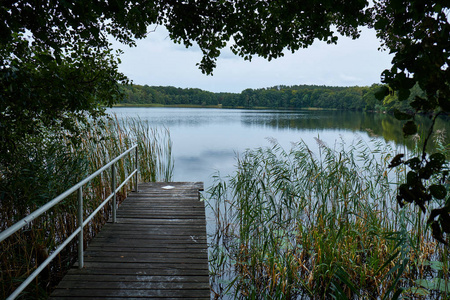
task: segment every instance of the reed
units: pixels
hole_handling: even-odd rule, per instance
[[[22,149],[23,153],[14,168],[1,168],[0,185],[1,196],[0,201],[0,229],[4,230],[40,206],[58,195],[101,167],[136,143],[139,149],[139,182],[158,181],[170,181],[173,173],[172,145],[169,130],[150,128],[149,124],[137,119],[128,119],[120,123],[115,117],[97,121],[84,129],[81,136],[75,139],[50,132],[47,139],[27,142]],[[5,298],[64,240],[74,231],[77,225],[76,217],[77,213],[76,192],[25,228],[0,244],[0,298]],[[76,242],[74,240],[24,292],[21,298],[46,298],[52,289],[77,258]],[[105,172],[83,187],[85,218],[111,193],[111,172]],[[111,209],[108,205],[84,228],[85,246],[110,217]],[[135,158],[132,153],[130,157],[120,160],[116,165],[116,182],[122,182],[135,167]],[[125,197],[128,191],[134,186],[132,181],[118,195],[119,204]]]
[[[412,207],[398,208],[396,201],[396,182],[403,177],[403,171],[389,170],[387,166],[393,152],[390,146],[374,140],[367,144],[361,140],[351,145],[340,144],[331,149],[318,138],[319,152],[315,155],[304,142],[297,143],[287,152],[274,140],[271,147],[248,150],[237,160],[237,170],[228,178],[215,177],[215,183],[208,192],[209,208],[215,214],[216,222],[214,235],[210,237],[210,252],[211,286],[217,298],[274,299],[394,299],[399,297],[445,299],[447,294],[442,291],[442,286],[448,282],[448,249],[436,244],[425,227],[425,219]],[[441,286],[425,285],[433,278],[440,278]],[[432,264],[441,266],[440,270],[431,269]]]

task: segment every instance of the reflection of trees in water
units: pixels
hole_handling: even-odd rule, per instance
[[[283,112],[277,113],[273,112],[267,113],[244,113],[242,116],[242,123],[247,126],[270,127],[278,129],[318,130],[325,129],[343,129],[347,130],[367,132],[371,135],[383,137],[387,141],[392,141],[398,144],[406,145],[410,149],[414,148],[416,143],[417,137],[412,137],[404,138],[402,130],[402,122],[387,114],[373,113],[366,113],[343,111],[304,111],[300,112]],[[446,143],[450,143],[450,125],[448,121],[448,117],[442,117],[436,121],[436,130],[439,135],[443,136]],[[427,132],[431,124],[431,120],[426,117],[418,117],[417,120],[419,135],[419,147],[422,147],[422,143]],[[435,147],[435,137],[429,143],[429,147]]]

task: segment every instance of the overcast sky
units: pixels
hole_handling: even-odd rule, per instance
[[[336,45],[329,45],[323,42],[317,42],[307,49],[301,49],[293,54],[287,52],[284,57],[269,62],[260,57],[254,57],[251,62],[245,61],[240,57],[233,55],[229,49],[225,48],[219,59],[213,76],[203,75],[196,65],[201,60],[202,54],[198,47],[192,47],[187,49],[182,45],[176,44],[171,41],[165,28],[160,26],[145,39],[138,41],[138,46],[133,48],[122,45],[119,46],[125,52],[121,57],[122,63],[118,68],[136,84],[154,86],[172,86],[184,88],[197,88],[214,92],[240,92],[247,88],[260,88],[278,85],[297,85],[306,84],[340,86],[365,86],[380,82],[380,74],[385,69],[390,68],[391,56],[385,51],[378,51],[380,44],[372,30],[363,29],[361,37],[357,40],[341,37]]]

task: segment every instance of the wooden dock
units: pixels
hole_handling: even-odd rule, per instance
[[[75,268],[71,269],[52,294],[50,299],[149,299],[210,299],[205,210],[204,203],[199,200],[199,190],[203,190],[203,183],[148,183],[139,185],[139,192],[130,194],[117,210],[117,223],[107,223],[88,246],[85,252],[85,268],[81,269]]]

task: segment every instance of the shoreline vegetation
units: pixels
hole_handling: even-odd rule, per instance
[[[254,106],[250,107],[242,106],[225,106],[221,104],[212,105],[200,104],[172,104],[150,103],[132,103],[129,99],[124,102],[114,105],[113,108],[171,108],[214,109],[227,109],[260,110],[276,111],[297,112],[313,112],[334,113],[338,114],[345,113],[375,114],[374,122],[367,121],[371,118],[354,119],[352,115],[343,121],[347,129],[354,130],[364,130],[368,132],[370,136],[377,136],[382,137],[387,141],[392,141],[401,145],[407,145],[408,149],[413,149],[417,140],[419,140],[419,146],[423,147],[425,133],[429,130],[432,122],[426,115],[417,114],[416,119],[419,125],[418,130],[418,135],[411,137],[404,137],[402,130],[402,126],[406,122],[395,118],[395,111],[400,105],[411,108],[409,105],[405,105],[406,101],[400,102],[395,96],[389,107],[380,105],[375,109],[358,110],[323,107],[286,107]],[[450,127],[448,126],[450,119],[450,115],[442,113],[436,121],[435,126],[436,130],[432,138],[428,141],[428,149],[434,150],[435,146],[434,140],[439,137],[446,142],[450,142]],[[150,91],[154,89],[160,90],[164,93],[167,91],[178,91],[179,95],[186,93],[192,93],[191,89],[185,89],[170,87],[159,87],[133,86],[133,88]],[[287,124],[278,123],[275,125],[281,127],[286,126],[296,128],[311,128],[311,124],[297,123],[290,122]],[[171,99],[168,103],[173,103],[178,96],[171,96],[165,95]],[[326,89],[328,87],[313,86]],[[202,91],[198,89],[193,89],[198,92]],[[376,99],[377,103],[382,103]],[[306,88],[309,86],[300,86]],[[371,93],[370,97],[374,97]],[[360,123],[356,121],[360,119]],[[327,125],[333,126],[331,123]],[[372,91],[377,90],[373,88]]]
[[[238,157],[236,171],[225,179],[217,177],[215,183],[207,192],[207,205],[215,217],[215,231],[210,239],[209,250],[212,292],[219,298],[265,298],[288,299],[296,298],[311,299],[334,297],[338,299],[394,299],[403,295],[413,299],[449,299],[450,288],[448,248],[434,240],[426,226],[426,215],[418,213],[417,207],[407,206],[400,210],[395,199],[397,185],[406,175],[405,170],[388,170],[387,165],[391,159],[393,151],[390,146],[374,138],[373,144],[358,143],[341,150],[338,145],[331,149],[318,139],[320,153],[314,155],[305,143],[300,142],[287,152],[274,141],[272,147],[249,150]],[[48,133],[47,139],[33,140],[21,149],[23,156],[16,166],[17,174],[6,174],[9,181],[0,181],[3,194],[0,204],[1,231],[23,216],[59,194],[136,142],[139,144],[141,181],[169,181],[172,176],[173,164],[171,151],[172,145],[168,130],[151,129],[145,121],[131,118],[121,121],[114,117],[85,128],[78,142],[52,132]],[[0,244],[1,287],[0,294],[4,298],[54,250],[76,227],[76,196],[72,196],[29,226]],[[68,247],[26,290],[25,298],[47,297],[76,259],[76,242],[72,242]],[[85,188],[86,214],[92,211],[110,189],[110,174],[105,174]],[[105,208],[86,229],[85,244],[95,235],[110,216],[110,208]],[[124,161],[118,165],[118,177],[124,179],[133,163]],[[126,187],[119,196],[119,204],[126,196]],[[448,153],[448,145],[440,144],[441,150]]]
[[[412,111],[410,104],[417,96],[423,96],[423,91],[417,86],[412,87],[409,97],[404,101],[400,101],[395,93],[388,96],[382,101],[376,100],[376,94],[383,85],[377,83],[370,86],[358,86],[346,87],[305,85],[285,86],[281,85],[272,87],[256,89],[247,89],[239,93],[210,92],[195,88],[178,88],[170,86],[160,86],[136,85],[123,85],[122,89],[126,98],[121,102],[114,105],[116,107],[125,107],[129,106],[140,107],[164,107],[221,108],[282,109],[325,110],[346,110],[392,112],[396,110],[407,112]]]
[[[151,170],[149,180],[157,179],[157,174],[170,175],[170,161],[160,169],[153,164],[170,159],[171,143],[153,136],[146,127],[137,126],[145,137],[128,135],[121,126],[91,131],[86,126],[116,102],[139,104],[188,105],[221,105],[225,107],[316,108],[346,111],[373,111],[393,113],[403,136],[424,137],[423,149],[399,154],[390,149],[381,160],[372,161],[370,151],[337,151],[322,146],[317,158],[302,143],[288,153],[278,147],[250,150],[240,159],[237,171],[229,181],[220,181],[213,193],[218,201],[217,272],[226,274],[220,279],[240,298],[291,299],[298,296],[315,299],[449,299],[449,267],[450,220],[449,143],[428,151],[428,141],[433,138],[440,115],[450,115],[450,4],[449,0],[421,1],[313,1],[305,5],[300,1],[137,1],[2,1],[0,13],[3,19],[0,43],[0,82],[2,90],[0,133],[0,230],[63,191],[91,171],[95,164],[121,150],[116,144],[125,145],[134,138],[148,153],[142,170]],[[125,46],[134,46],[158,26],[165,26],[170,40],[201,52],[198,66],[202,73],[212,76],[219,58],[229,51],[247,62],[258,56],[268,61],[310,46],[317,40],[330,44],[336,43],[341,35],[357,40],[360,26],[372,27],[379,42],[375,47],[388,51],[392,57],[390,66],[380,74],[382,84],[368,87],[282,86],[245,90],[240,93],[211,93],[200,90],[130,85],[127,77],[119,69],[121,50],[115,47],[114,40]],[[67,199],[61,207],[49,212],[0,245],[0,296],[20,282],[76,225],[73,199]],[[31,285],[25,298],[44,298],[51,288],[52,277],[70,266],[71,253],[60,257]],[[106,175],[86,188],[93,204],[109,187]],[[89,235],[95,233],[107,216],[107,212],[86,229]],[[426,130],[416,121],[421,113],[430,123]],[[403,182],[384,175],[393,168]],[[236,276],[227,284],[230,263]],[[372,154],[383,155],[383,149],[375,148]],[[218,288],[219,297],[228,291]],[[430,245],[429,232],[435,239]]]
[[[147,122],[131,118],[121,122],[115,117],[99,120],[84,128],[79,139],[73,140],[69,137],[53,132],[48,132],[47,138],[30,140],[24,148],[18,148],[17,159],[8,169],[1,170],[2,176],[0,183],[0,232],[10,226],[91,174],[137,142],[139,153],[139,181],[170,181],[173,174],[172,144],[169,130],[151,128]],[[14,291],[53,251],[63,241],[77,228],[77,196],[75,192],[59,204],[4,241],[0,245],[0,298],[4,299]],[[24,291],[21,299],[46,299],[77,258],[77,242],[75,238]],[[104,172],[83,187],[85,217],[94,211],[111,191],[111,172]],[[84,229],[84,243],[88,244],[111,215],[111,205],[106,205],[91,221]],[[116,168],[117,183],[123,181],[131,172],[134,167],[134,156],[117,161]],[[118,204],[125,199],[128,191],[132,188],[134,182],[129,182],[117,195]]]
[[[339,299],[393,299],[404,295],[412,299],[446,299],[450,291],[448,248],[436,242],[426,228],[426,216],[412,206],[398,207],[395,198],[397,185],[406,175],[405,170],[389,170],[387,166],[393,152],[389,145],[374,138],[371,145],[361,141],[341,149],[337,144],[333,150],[317,139],[321,153],[313,154],[305,143],[300,142],[288,151],[283,149],[274,140],[271,147],[249,150],[237,158],[236,171],[224,179],[217,177],[215,183],[205,194],[208,198],[206,204],[215,216],[215,230],[210,239],[209,250],[212,292],[219,298],[245,298],[260,297],[282,299],[313,299],[332,297]],[[10,178],[14,186],[2,181],[2,190],[11,189],[0,202],[1,230],[12,224],[26,214],[63,191],[136,142],[139,142],[141,181],[171,180],[173,167],[170,134],[167,130],[152,129],[145,121],[131,118],[124,121],[113,118],[86,128],[80,141],[53,139],[54,133],[49,134],[49,140],[36,140],[23,154],[28,157],[24,162],[29,169],[17,166],[17,170],[29,171],[34,174],[20,173]],[[1,282],[1,296],[6,297],[76,226],[76,197],[74,196],[35,221],[27,228],[0,244]],[[74,242],[26,290],[25,298],[46,297],[76,259],[76,243]],[[110,188],[110,174],[105,174],[86,188],[85,213],[93,210]],[[110,215],[110,208],[105,208],[88,228],[85,235],[86,243],[99,231]],[[118,176],[123,180],[133,164],[123,161],[118,167]],[[44,181],[39,184],[30,185],[29,180],[32,176]],[[127,188],[118,197],[122,201],[126,196]],[[26,152],[37,147],[42,150],[35,153]],[[449,152],[445,145],[440,144],[441,151]],[[56,224],[49,229],[46,224]],[[51,144],[56,148],[46,149]]]
[[[248,107],[242,106],[223,106],[219,104],[217,105],[207,105],[185,104],[159,104],[155,103],[141,104],[123,103],[113,105],[113,107],[121,108],[122,107],[157,107],[172,108],[170,107],[177,108],[202,108],[225,109],[248,109]],[[307,107],[302,108],[296,108],[296,110],[302,110],[317,111],[321,110],[326,111],[334,111],[339,110],[334,108],[323,108]],[[257,106],[255,107],[251,107],[251,109],[258,110],[268,110],[272,109],[283,110],[291,110],[294,108],[283,108],[261,107]]]
[[[285,150],[274,141],[271,147],[248,150],[237,159],[236,171],[225,179],[217,175],[215,183],[208,191],[208,207],[215,214],[216,225],[210,248],[211,287],[214,294],[221,299],[337,299],[450,299],[449,259],[448,247],[436,242],[426,227],[426,214],[422,214],[412,205],[400,208],[396,201],[396,185],[406,177],[406,171],[389,169],[388,164],[394,149],[374,138],[369,144],[361,140],[351,145],[341,144],[331,148],[316,138],[321,153],[312,153],[304,142],[299,142],[289,150]],[[439,205],[436,200],[431,206]]]

